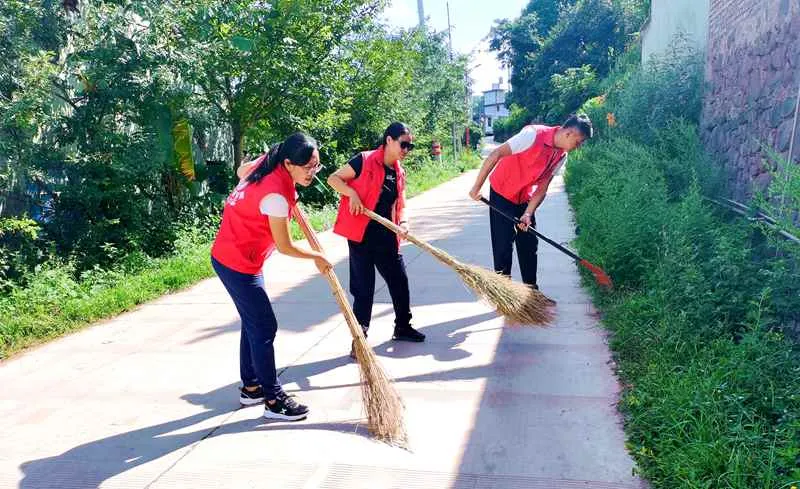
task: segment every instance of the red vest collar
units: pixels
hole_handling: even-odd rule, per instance
[[[556,132],[562,127],[560,126],[555,126],[547,129],[547,130],[540,132],[542,139],[542,143],[547,146],[554,148],[555,146],[555,142],[554,140]],[[537,134],[537,138],[540,136]]]

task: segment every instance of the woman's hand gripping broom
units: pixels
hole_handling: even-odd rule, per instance
[[[508,277],[478,266],[462,263],[443,251],[412,235],[406,233],[403,229],[392,222],[365,208],[364,213],[369,217],[431,254],[441,262],[454,270],[465,284],[479,296],[489,302],[502,315],[519,324],[529,324],[544,325],[550,323],[554,317],[552,310],[553,301],[537,290],[527,285],[514,282]]]

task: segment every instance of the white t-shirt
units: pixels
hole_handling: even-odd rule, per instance
[[[528,150],[534,143],[536,139],[537,133],[535,126],[530,125],[525,127],[518,133],[506,141],[510,148],[511,148],[512,154],[517,154]],[[554,175],[558,173],[561,168],[565,163],[567,159],[567,155],[566,152],[557,164],[555,169],[552,174]]]
[[[537,132],[536,128],[533,126],[526,126],[518,133],[507,140],[507,144],[511,147],[512,154],[517,154],[523,152],[531,147],[534,143],[536,138]]]
[[[276,193],[271,193],[263,197],[259,205],[260,212],[264,215],[274,217],[282,217],[284,218],[289,216],[289,204],[285,197]]]

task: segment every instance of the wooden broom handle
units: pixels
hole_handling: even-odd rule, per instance
[[[353,312],[348,300],[345,292],[332,267],[324,275],[329,283],[335,297],[351,331],[351,335],[364,334]],[[312,249],[321,253],[324,251],[315,233],[309,224],[305,215],[298,205],[293,210],[295,218],[306,237]]]
[[[447,255],[442,253],[442,251],[426,242],[410,234],[406,234],[405,230],[393,222],[364,207],[363,213],[372,219],[376,221],[395,233],[402,236],[410,242],[432,254],[445,263],[452,266],[455,262],[453,258]]]
[[[372,219],[378,222],[392,231],[397,234],[402,235],[405,231],[405,230],[393,222],[366,208],[363,209],[363,213]]]

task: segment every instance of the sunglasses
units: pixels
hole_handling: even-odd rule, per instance
[[[400,141],[400,146],[402,150],[409,151],[413,150],[416,146],[412,143],[407,141]]]

